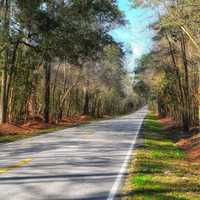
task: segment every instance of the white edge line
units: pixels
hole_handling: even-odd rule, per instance
[[[131,147],[129,149],[123,164],[113,185],[111,189],[108,197],[107,200],[114,200],[115,197],[119,189],[119,187],[121,183],[121,181],[126,171],[129,161],[131,157],[132,153],[134,147],[139,133],[145,117],[145,115],[141,122],[139,126],[138,127],[137,132],[131,144]]]

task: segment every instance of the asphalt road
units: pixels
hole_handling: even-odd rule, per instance
[[[15,142],[7,144],[0,145],[0,200],[111,200],[115,199],[124,173],[126,169],[128,161],[131,155],[135,142],[138,133],[144,117],[147,111],[146,107],[133,114],[115,119],[96,122],[90,124],[72,128]]]

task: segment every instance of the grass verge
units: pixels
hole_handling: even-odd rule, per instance
[[[137,149],[129,166],[129,170],[127,179],[124,186],[123,191],[122,199],[125,200],[200,200],[200,174],[198,170],[198,165],[194,163],[190,163],[186,158],[186,156],[183,151],[178,148],[173,141],[170,136],[171,134],[163,129],[164,125],[160,123],[155,115],[149,114],[146,118],[144,122],[143,131],[142,137],[144,138],[143,144]]]

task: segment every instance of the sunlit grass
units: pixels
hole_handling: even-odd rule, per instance
[[[143,133],[144,137],[144,143],[137,151],[136,155],[131,162],[129,172],[129,176],[125,185],[123,199],[134,200],[200,200],[200,174],[197,170],[197,165],[193,163],[189,163],[186,159],[185,153],[181,150],[177,148],[172,139],[169,139],[169,135],[163,129],[164,127],[154,115],[148,115],[144,123]]]
[[[132,183],[138,186],[143,186],[148,184],[151,183],[152,179],[152,176],[151,175],[141,174],[143,173],[139,174],[133,177]]]

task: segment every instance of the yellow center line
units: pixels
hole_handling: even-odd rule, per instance
[[[28,157],[30,158],[24,159],[12,165],[7,166],[0,168],[0,174],[8,173],[10,171],[23,167],[31,162],[32,162],[32,157]]]
[[[95,134],[94,133],[93,131],[89,131],[85,132],[85,135],[83,136],[87,137],[91,137]]]

